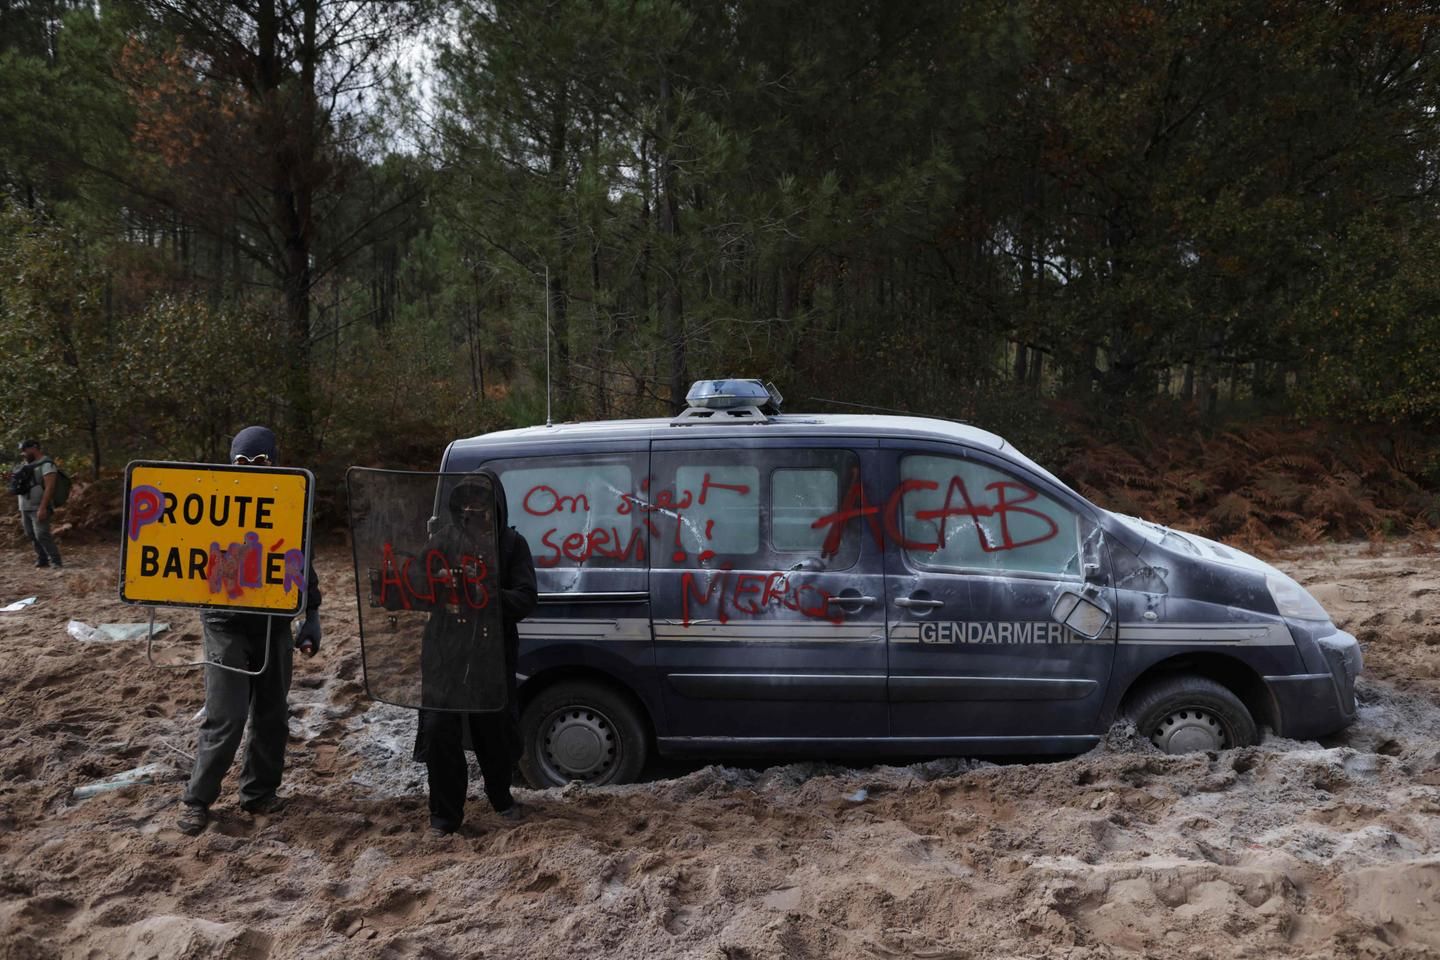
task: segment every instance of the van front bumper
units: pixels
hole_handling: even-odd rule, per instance
[[[1355,680],[1363,668],[1363,659],[1357,640],[1343,630],[1312,638],[1322,656],[1328,671],[1314,674],[1267,676],[1264,679],[1275,701],[1278,728],[1276,734],[1296,739],[1313,739],[1336,731],[1353,722],[1356,716]]]

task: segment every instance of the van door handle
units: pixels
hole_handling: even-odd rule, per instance
[[[944,606],[944,601],[936,599],[924,599],[908,597],[897,598],[893,603],[898,607],[912,609],[934,610]]]
[[[874,605],[878,602],[876,598],[872,596],[856,595],[837,595],[828,597],[827,604],[841,606],[865,606]]]

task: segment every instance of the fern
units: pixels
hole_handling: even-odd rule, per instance
[[[1248,522],[1255,514],[1253,502],[1238,493],[1230,493],[1222,497],[1206,515],[1222,529],[1238,530]]]
[[[1428,543],[1430,534],[1440,527],[1440,497],[1405,471],[1404,463],[1435,470],[1440,454],[1435,438],[1413,437],[1395,441],[1393,456],[1385,456],[1361,428],[1335,429],[1325,425],[1303,425],[1282,418],[1232,425],[1211,434],[1193,427],[1168,430],[1156,423],[1129,424],[1123,431],[1131,440],[1077,443],[1061,473],[1083,494],[1101,505],[1266,551],[1286,542],[1314,543],[1328,537],[1348,538],[1369,536],[1373,531],[1408,531],[1411,537]],[[1067,410],[1079,425],[1085,414],[1080,407]],[[1085,425],[1095,431],[1106,425],[1093,418]],[[1085,430],[1077,426],[1070,435],[1083,437]]]

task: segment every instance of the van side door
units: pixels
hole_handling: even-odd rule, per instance
[[[887,442],[886,460],[894,486],[887,502],[891,736],[903,739],[1006,739],[985,748],[1051,751],[1083,748],[1090,741],[1062,739],[1093,735],[1114,659],[1115,629],[1111,621],[1095,639],[1083,637],[1052,619],[1052,608],[1061,592],[1085,593],[1112,610],[1111,590],[1102,584],[1104,560],[1089,506],[1062,488],[1009,460],[970,448],[937,444]]]
[[[540,604],[533,615],[518,625],[521,638],[519,672],[529,677],[548,669],[590,666],[611,676],[637,694],[654,716],[659,704],[653,678],[648,579],[648,539],[643,525],[630,506],[649,469],[648,441],[605,448],[593,445],[585,451],[517,451],[485,463],[499,474],[508,497],[510,523],[527,539],[535,565]]]
[[[878,451],[873,441],[816,440],[705,439],[702,426],[683,439],[653,441],[651,480],[641,508],[653,540],[651,573],[656,664],[670,729],[661,746],[696,750],[749,739],[753,745],[782,750],[787,742],[884,737],[887,726],[883,551],[851,525],[825,523],[842,509],[847,490],[867,483]]]

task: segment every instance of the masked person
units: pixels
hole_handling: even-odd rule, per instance
[[[505,708],[492,713],[467,713],[424,709],[420,710],[414,759],[427,765],[431,832],[438,834],[456,833],[462,822],[469,776],[461,738],[467,725],[483,778],[485,794],[494,810],[507,819],[519,820],[524,812],[510,793],[512,770],[521,753],[515,678],[519,637],[517,623],[533,613],[538,598],[532,554],[525,538],[509,525],[505,494],[496,473],[481,470],[494,492],[493,522],[481,487],[461,481],[448,496],[447,515],[426,546],[424,558],[437,551],[459,582],[454,589],[472,591],[471,598],[479,597],[474,571],[465,566],[480,561],[495,565],[483,581],[491,602],[498,596],[502,614]],[[468,615],[467,597],[440,597],[422,638],[422,703],[464,700],[450,685],[465,681],[468,666],[494,669],[494,665],[480,663],[472,629],[455,621]],[[494,529],[498,529],[497,556],[484,556]]]
[[[321,627],[317,610],[322,600],[313,563],[307,571],[306,618],[291,646],[290,617],[207,609],[202,616],[206,660],[250,672],[268,664],[258,677],[206,665],[206,716],[200,729],[195,762],[176,826],[190,836],[202,832],[210,820],[209,807],[217,798],[223,780],[241,744],[248,716],[251,731],[239,782],[241,810],[254,814],[278,814],[285,804],[276,794],[282,778],[288,734],[288,694],[291,681],[293,648],[313,657],[320,647]],[[232,444],[230,463],[265,467],[277,465],[278,453],[275,434],[263,426],[248,426],[237,434]]]

